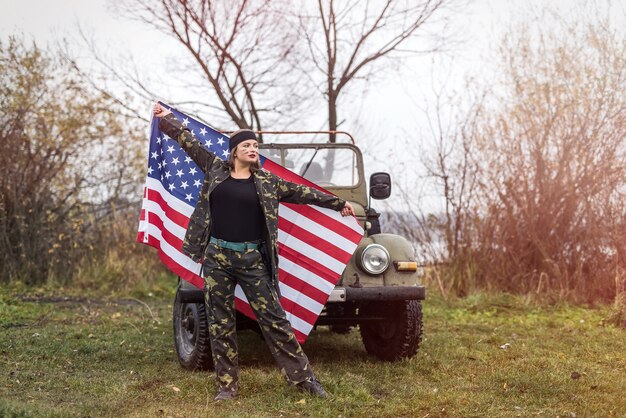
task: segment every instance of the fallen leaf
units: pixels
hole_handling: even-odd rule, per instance
[[[570,377],[575,380],[579,379],[581,377],[580,373],[579,373],[575,371],[573,372],[572,372]]]
[[[178,387],[172,386],[172,390],[175,392],[180,392],[180,389]]]
[[[501,344],[500,349],[504,349],[505,350],[511,347],[511,344],[510,343],[506,343],[502,345]]]
[[[300,400],[295,402],[295,404],[306,404],[306,400],[304,398]]]

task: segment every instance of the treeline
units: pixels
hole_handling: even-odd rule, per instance
[[[425,193],[443,201],[441,215],[428,215],[415,190],[415,179],[396,189],[406,199],[405,211],[388,210],[385,231],[395,231],[421,243],[422,257],[442,262],[429,270],[431,281],[445,294],[466,295],[478,289],[507,291],[575,301],[609,301],[626,287],[626,97],[626,42],[607,20],[592,16],[586,25],[559,20],[550,24],[513,28],[501,46],[499,71],[488,80],[476,78],[447,102],[442,94],[429,118],[432,122],[431,145],[422,148],[409,143],[404,153],[418,152],[413,160],[423,160],[428,174],[423,180]],[[0,44],[0,253],[0,282],[19,280],[30,284],[86,280],[117,288],[127,286],[161,271],[153,252],[134,242],[145,159],[145,122],[129,114],[129,104],[141,97],[143,107],[155,93],[146,91],[122,99],[107,92],[73,61],[14,38]],[[129,14],[178,40],[193,62],[199,79],[220,99],[204,104],[237,127],[264,128],[282,117],[295,119],[303,103],[300,99],[312,90],[327,102],[329,129],[337,128],[341,93],[365,79],[373,69],[414,41],[429,20],[452,2],[405,3],[389,0],[389,7],[376,10],[354,0],[337,11],[329,1],[294,18],[280,50],[275,48],[274,24],[285,25],[289,17],[272,2],[267,8],[243,3],[236,10],[221,2],[172,2],[153,8],[149,2],[128,2]],[[353,26],[351,17],[366,12],[362,25]],[[227,21],[232,32],[219,31],[215,21]],[[382,20],[399,33],[386,32]],[[404,174],[389,167],[395,179]]]
[[[96,285],[110,288],[126,286],[126,282],[144,274],[134,270],[132,255],[138,253],[133,234],[137,220],[137,204],[141,194],[141,163],[145,146],[144,129],[132,119],[126,117],[107,95],[97,91],[87,84],[65,60],[17,37],[0,43],[0,139],[3,148],[0,154],[0,282],[20,281],[30,285],[51,282],[66,284],[74,282],[88,271],[89,281],[104,280]],[[118,258],[118,265],[125,256],[127,261],[117,269],[119,277],[95,272],[100,271],[111,273],[112,260]]]
[[[425,159],[430,175],[425,179],[444,201],[444,212],[436,216],[427,216],[417,209],[390,218],[390,227],[410,233],[433,258],[444,261],[443,265],[430,270],[433,280],[445,291],[463,295],[478,289],[498,290],[536,295],[542,298],[581,301],[610,301],[626,288],[626,95],[626,42],[623,35],[612,29],[607,20],[595,25],[553,23],[550,30],[535,31],[522,27],[505,39],[500,50],[502,61],[499,73],[485,89],[467,88],[476,100],[455,115],[451,129],[438,131],[432,147],[436,150]],[[443,109],[438,109],[433,117],[442,118]],[[434,245],[440,240],[444,246]]]

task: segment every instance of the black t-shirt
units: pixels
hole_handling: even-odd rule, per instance
[[[263,235],[264,218],[252,175],[247,179],[236,179],[230,176],[212,191],[210,198],[211,220],[211,236],[228,241],[235,242],[253,241],[260,240]]]

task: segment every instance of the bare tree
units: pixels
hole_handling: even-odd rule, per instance
[[[444,298],[448,293],[467,294],[473,286],[472,261],[472,249],[475,220],[476,195],[479,190],[479,166],[474,159],[476,155],[476,139],[483,106],[483,95],[474,98],[467,89],[461,101],[458,94],[445,94],[447,82],[438,88],[433,88],[434,104],[419,106],[429,121],[428,129],[421,132],[425,137],[423,147],[414,147],[414,138],[404,138],[404,148],[410,157],[413,167],[408,167],[399,162],[403,172],[409,172],[415,165],[415,161],[422,161],[426,172],[421,176],[404,176],[396,181],[396,192],[401,194],[400,204],[395,203],[391,213],[385,216],[390,228],[412,240],[419,260],[429,265],[428,274],[425,279],[439,288]]]
[[[167,0],[153,1],[141,0],[125,2],[125,9],[135,18],[174,38],[188,52],[195,71],[189,71],[188,61],[181,61],[180,73],[189,85],[195,85],[198,80],[199,90],[193,94],[202,95],[208,85],[211,96],[205,100],[188,102],[225,115],[238,127],[260,130],[265,126],[274,122],[271,117],[290,117],[301,102],[296,86],[298,82],[286,64],[286,59],[293,51],[297,40],[296,34],[282,17],[281,12],[286,6],[286,2],[265,0],[256,2],[246,0],[228,1],[213,0],[205,1]]]
[[[311,60],[306,63],[312,66],[324,77],[319,89],[326,99],[328,108],[328,130],[335,131],[339,126],[338,105],[340,96],[353,80],[368,78],[374,69],[374,64],[385,58],[398,58],[407,53],[431,52],[438,47],[429,42],[427,48],[408,50],[403,48],[408,46],[409,41],[427,33],[425,29],[426,23],[442,10],[445,0],[406,1],[402,0],[370,1],[351,1],[339,2],[318,0],[317,9],[314,15],[300,14],[299,19],[301,30],[307,42]],[[329,142],[335,142],[336,138],[335,134],[329,134]]]

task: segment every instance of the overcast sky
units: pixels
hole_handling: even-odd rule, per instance
[[[423,134],[427,124],[420,109],[432,99],[432,91],[445,82],[447,90],[462,93],[467,76],[479,74],[484,77],[494,70],[495,49],[501,38],[514,23],[532,20],[543,4],[548,3],[565,16],[574,5],[591,3],[573,0],[475,0],[453,17],[451,23],[456,46],[445,55],[415,58],[407,61],[401,77],[380,78],[363,93],[350,93],[355,103],[340,110],[346,122],[341,128],[362,135],[384,139],[379,146],[389,149],[403,147],[405,135]],[[6,39],[9,35],[21,33],[36,40],[41,47],[49,46],[62,37],[75,37],[77,22],[88,32],[92,33],[100,48],[110,54],[129,51],[147,72],[163,68],[165,58],[178,48],[174,42],[140,23],[123,19],[116,11],[112,1],[102,0],[63,0],[47,1],[25,0],[4,0],[0,17],[0,39]],[[389,152],[372,152],[366,149],[367,174],[379,170],[391,171],[394,176],[401,176],[414,163],[418,172],[420,161],[403,161],[403,173],[394,172],[397,161],[392,164],[385,162]],[[613,16],[619,26],[626,27],[624,16],[626,0],[611,2],[598,0],[595,5]],[[325,109],[321,109],[320,114],[303,121],[303,125],[293,129],[324,129]]]

